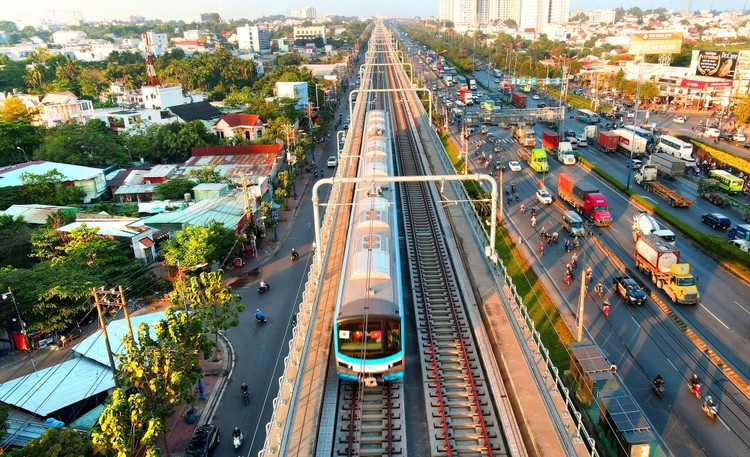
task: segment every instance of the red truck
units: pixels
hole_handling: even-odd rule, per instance
[[[615,133],[608,131],[599,131],[597,139],[597,146],[601,151],[606,152],[615,152],[617,148],[619,136]]]
[[[471,92],[467,89],[461,89],[460,92],[460,98],[467,106],[469,105],[473,105],[473,96]]]
[[[525,109],[527,106],[527,99],[526,95],[525,95],[513,92],[511,102],[514,107],[521,109]]]
[[[554,149],[555,154],[560,142],[560,138],[559,135],[545,132],[542,132],[542,147],[546,152],[551,153]]]
[[[573,206],[575,210],[592,220],[596,226],[608,226],[612,223],[612,219],[606,198],[594,183],[586,179],[580,179],[568,173],[560,173],[558,176],[558,191],[560,198]]]

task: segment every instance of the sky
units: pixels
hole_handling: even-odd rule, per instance
[[[198,21],[202,12],[217,12],[225,19],[255,18],[268,15],[285,13],[308,6],[315,6],[319,16],[331,13],[354,16],[382,15],[388,17],[406,17],[438,15],[438,0],[276,0],[272,1],[254,0],[119,0],[3,0],[3,7],[0,11],[0,20],[18,21],[22,26],[37,25],[42,21],[55,19],[62,24],[73,18],[75,12],[80,12],[86,21],[125,19],[132,15],[141,15],[149,19]],[[708,8],[723,10],[741,7],[747,0],[613,0],[571,0],[571,10],[620,7],[629,8],[635,6],[645,9],[667,6],[684,11],[691,3],[693,9]]]

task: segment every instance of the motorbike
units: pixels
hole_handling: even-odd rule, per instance
[[[704,402],[704,404],[702,408],[704,412],[707,416],[710,419],[715,421],[717,417],[718,411],[718,407],[715,403],[710,405],[706,402]]]
[[[699,400],[701,397],[701,384],[699,383],[695,384],[688,382],[688,386],[691,393],[693,393]]]
[[[243,391],[242,394],[245,405],[249,405],[250,401],[250,395],[248,391]]]
[[[236,428],[233,433],[233,441],[234,449],[237,450],[242,446],[244,440],[244,436],[242,432],[242,431],[237,428]]]
[[[299,258],[299,254],[295,251],[294,251],[290,254],[290,258],[293,262],[298,260]]]
[[[270,289],[270,285],[267,283],[262,283],[258,288],[258,292],[259,294],[263,294],[269,291]]]
[[[256,319],[259,323],[263,323],[263,324],[267,323],[267,319],[263,314],[262,312],[256,312],[256,316],[255,314]]]
[[[658,396],[663,399],[663,396],[665,391],[665,387],[664,382],[658,384],[652,381],[652,391]]]

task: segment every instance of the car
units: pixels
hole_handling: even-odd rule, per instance
[[[486,126],[481,126],[479,132],[480,130],[480,134],[485,134],[485,136],[488,132],[488,130]]]
[[[548,106],[544,103],[539,103],[537,106],[537,108],[545,108]]]
[[[632,159],[632,169],[635,170],[639,169],[643,166],[643,162],[639,159]],[[626,166],[628,166],[628,163],[626,163]]]
[[[496,171],[504,168],[502,161],[498,160],[497,160],[495,161],[494,162],[493,167]]]
[[[673,122],[681,124],[684,124],[686,121],[685,117],[679,116],[677,116],[673,118]]]
[[[548,205],[552,204],[552,196],[544,189],[538,189],[535,194],[535,198],[539,203],[544,205]]]
[[[750,143],[745,143],[744,145],[743,143],[743,148],[748,149],[750,149]]]
[[[532,96],[532,99],[535,100],[539,100],[540,98],[540,96],[535,94],[535,95]]]
[[[742,142],[746,141],[746,136],[742,133],[737,133],[733,135],[732,136],[732,140],[736,142]]]
[[[577,136],[576,132],[571,130],[568,130],[564,132],[564,137],[567,138],[574,138]]]
[[[733,135],[727,132],[724,132],[722,131],[719,136],[719,139],[722,140],[727,141],[731,141],[733,136]]]
[[[578,142],[578,145],[584,147],[588,145],[588,138],[583,135],[579,136],[581,137],[576,138]]]
[[[517,172],[521,171],[521,166],[519,162],[515,160],[511,160],[513,161],[509,161],[508,166],[511,171]]]
[[[646,294],[640,285],[633,279],[627,276],[618,276],[613,279],[613,286],[618,294],[628,303],[639,306],[644,305],[647,297]]]
[[[491,133],[488,133],[487,136],[487,141],[490,143],[494,143],[498,140],[497,139],[495,135]]]
[[[579,145],[579,142],[577,138],[575,137],[569,137],[565,139],[570,143],[572,148],[576,150]]]
[[[494,83],[499,83],[501,82],[499,78],[495,78],[494,81]]]
[[[336,167],[338,162],[337,161],[337,157],[334,155],[332,155],[328,157],[327,162],[326,162],[328,167]]]
[[[704,135],[711,138],[717,138],[720,136],[721,132],[718,128],[711,127],[707,128],[703,131]]]
[[[731,220],[726,216],[720,213],[706,213],[701,216],[701,222],[712,227],[712,228],[720,230],[724,230],[728,229],[731,225]]]
[[[187,446],[183,457],[205,457],[209,455],[220,441],[220,433],[217,427],[211,424],[207,424],[197,428],[193,433]]]

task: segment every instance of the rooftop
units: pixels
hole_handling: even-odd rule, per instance
[[[19,186],[23,184],[21,177],[24,173],[44,174],[55,169],[64,176],[66,181],[75,181],[93,179],[104,174],[101,169],[61,163],[41,161],[34,161],[0,168],[0,187],[8,187]]]

